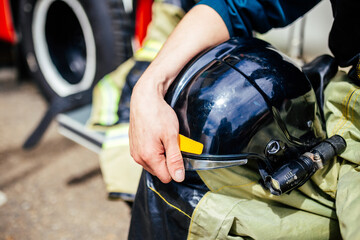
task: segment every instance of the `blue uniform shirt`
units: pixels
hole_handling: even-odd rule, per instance
[[[318,3],[321,0],[202,0],[197,4],[204,4],[214,9],[222,18],[226,25],[231,37],[236,36],[252,36],[252,31],[264,33],[273,28],[283,27],[291,23],[302,16]],[[330,0],[332,4],[334,16],[335,20],[329,38],[329,46],[340,66],[344,67],[358,64],[358,78],[360,81],[360,31],[358,27],[360,24],[360,18],[358,14],[360,11],[360,0]]]
[[[272,28],[283,27],[291,23],[303,15],[318,3],[321,1],[319,0],[202,0],[197,4],[204,4],[209,6],[215,10],[223,19],[228,29],[230,36],[251,36],[253,30],[262,33],[266,32]]]

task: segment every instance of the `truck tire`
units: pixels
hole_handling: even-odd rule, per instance
[[[55,97],[65,97],[89,89],[106,74],[110,72],[133,54],[131,45],[134,24],[131,6],[125,11],[123,1],[117,0],[20,0],[19,28],[21,39],[21,48],[32,76],[38,84],[46,99],[50,101]]]

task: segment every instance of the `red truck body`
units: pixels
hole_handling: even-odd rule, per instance
[[[17,39],[13,22],[11,10],[9,1],[7,0],[0,0],[0,39],[11,43],[14,44],[17,42]]]

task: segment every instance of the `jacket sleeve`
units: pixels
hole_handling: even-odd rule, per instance
[[[253,31],[264,33],[273,28],[283,27],[291,23],[303,15],[318,3],[321,0],[202,0],[197,4],[202,4],[207,5],[215,10],[223,19],[228,29],[230,36],[251,36]]]

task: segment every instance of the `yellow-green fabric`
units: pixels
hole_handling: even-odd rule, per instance
[[[135,64],[134,58],[130,58],[116,69],[116,70],[108,74],[102,79],[98,83],[93,90],[93,97],[91,115],[86,125],[91,129],[101,131],[106,131],[109,126],[113,126],[117,122],[118,118],[117,114],[119,101],[121,96],[121,89],[123,88],[126,81],[126,77],[132,68]]]
[[[344,72],[340,72],[328,86],[325,91],[325,98],[326,102],[324,110],[325,116],[327,120],[326,126],[329,137],[336,134],[343,136],[347,143],[347,147],[344,153],[341,154],[341,157],[360,166],[360,92],[360,87],[351,82]]]
[[[327,131],[328,135],[339,134],[345,138],[348,146],[345,152],[338,158],[331,161],[322,169],[315,174],[306,184],[290,193],[279,196],[272,195],[261,187],[257,180],[261,178],[255,165],[251,165],[206,171],[198,171],[198,173],[210,190],[200,201],[193,213],[188,235],[188,239],[311,239],[360,239],[360,192],[358,188],[360,184],[360,169],[359,165],[360,159],[360,117],[360,89],[350,81],[346,74],[341,72],[330,82],[325,92],[325,112]]]
[[[310,181],[300,188],[282,196],[275,196],[264,190],[258,182],[261,177],[258,173],[256,166],[245,165],[245,166],[236,167],[206,171],[198,171],[200,176],[210,190],[203,198],[197,206],[193,213],[192,220],[189,230],[188,239],[236,239],[248,238],[259,239],[340,239],[340,234],[335,209],[335,201],[329,196],[322,192],[314,182]]]
[[[100,165],[107,192],[117,192],[135,195],[142,170],[142,167],[134,162],[130,155],[129,147],[128,132],[129,124],[119,124],[118,126],[107,131],[106,137],[103,146],[102,150],[100,154]]]
[[[332,82],[327,87],[325,93],[325,98],[326,104],[324,109],[327,120],[326,124],[328,135],[331,136],[335,134],[341,135],[347,141],[347,149],[340,155],[343,159],[340,167],[336,198],[336,212],[338,217],[343,239],[360,239],[360,192],[359,188],[360,184],[360,100],[360,88],[349,79],[344,72],[340,72]]]

